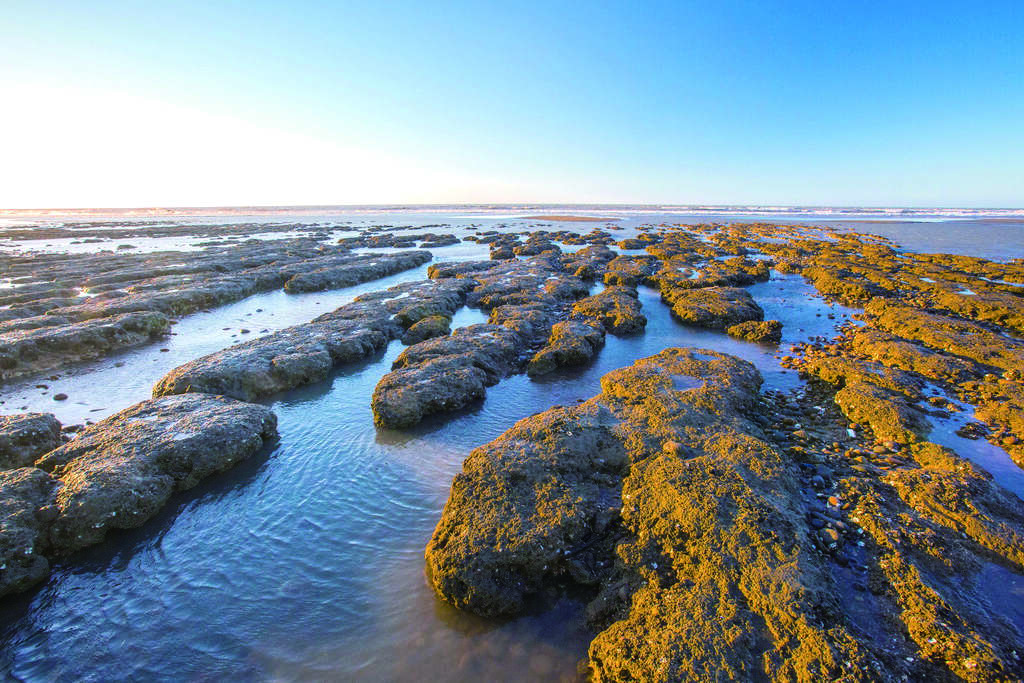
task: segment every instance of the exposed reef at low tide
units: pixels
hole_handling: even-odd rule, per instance
[[[596,383],[601,360],[600,394],[567,406],[536,405],[537,413],[511,426],[509,417],[467,456],[425,552],[430,585],[451,605],[491,619],[530,614],[567,594],[584,601],[590,640],[584,667],[594,681],[646,680],[1018,680],[1024,667],[1024,632],[1009,584],[1024,580],[1024,487],[1016,465],[1024,466],[1024,262],[908,252],[886,239],[845,230],[776,224],[683,224],[597,225],[579,229],[521,222],[455,229],[450,226],[271,226],[277,241],[236,240],[234,227],[211,228],[203,251],[137,253],[133,247],[86,255],[0,254],[0,382],[40,376],[38,388],[57,414],[68,398],[42,376],[73,363],[84,364],[164,337],[179,317],[268,292],[289,302],[408,271],[370,293],[339,294],[328,314],[294,317],[256,335],[155,366],[153,397],[93,425],[65,425],[40,412],[0,417],[0,595],[26,590],[46,579],[51,563],[153,517],[174,494],[251,456],[275,438],[276,417],[257,401],[334,377],[339,369],[369,367],[361,399],[367,426],[405,431],[427,420],[420,431],[376,434],[380,442],[413,437],[494,398],[501,384],[541,392],[581,376]],[[104,239],[102,230],[72,225],[53,229],[53,238]],[[668,349],[641,359],[637,344],[652,339]],[[433,256],[424,249],[454,247],[417,277]],[[161,225],[147,225],[138,234],[163,235]],[[965,442],[991,448],[980,458]],[[111,237],[131,229],[109,225]]]

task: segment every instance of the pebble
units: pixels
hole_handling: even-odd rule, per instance
[[[827,544],[831,544],[838,543],[839,539],[839,533],[834,529],[826,527],[819,530],[818,533],[819,537]]]
[[[667,454],[678,456],[683,456],[685,453],[685,448],[683,444],[677,441],[670,441],[665,442],[663,445],[663,451]]]

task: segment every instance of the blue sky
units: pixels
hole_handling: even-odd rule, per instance
[[[0,26],[0,116],[5,162],[0,167],[0,207],[435,202],[601,202],[1024,206],[1024,3],[882,2],[499,3],[29,2],[5,1]]]

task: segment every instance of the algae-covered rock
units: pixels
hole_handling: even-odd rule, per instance
[[[451,315],[465,300],[466,293],[473,285],[472,281],[451,278],[404,284],[357,297],[353,302],[304,324],[293,326],[194,360],[169,372],[153,388],[154,397],[191,392],[221,394],[242,400],[252,401],[282,391],[325,379],[335,366],[363,359],[384,348],[390,340],[401,335],[404,327],[413,325],[422,318],[438,314]]]
[[[724,330],[737,324],[749,321],[758,321],[763,319],[764,315],[763,311],[746,290],[729,287],[707,287],[697,289],[687,290],[677,293],[671,302],[672,312],[681,321],[698,326]]]
[[[837,269],[833,266],[816,266],[804,267],[801,272],[816,288],[820,292],[826,296],[850,304],[861,304],[881,293],[877,285],[856,276],[848,269]]]
[[[923,376],[941,381],[958,382],[983,374],[978,365],[968,359],[936,351],[869,327],[856,329],[850,340],[851,349],[889,367],[917,373]]]
[[[425,417],[432,414],[458,410],[484,398],[486,387],[491,384],[485,371],[475,365],[471,355],[449,355],[430,360],[414,367],[394,371],[385,376],[375,388],[371,402],[375,424],[380,427],[405,428],[416,425]]]
[[[635,289],[622,286],[610,286],[598,294],[581,299],[574,304],[569,316],[575,320],[600,322],[611,334],[626,335],[642,332],[648,322],[642,313]]]
[[[616,421],[606,409],[593,404],[567,409],[555,409],[520,422],[501,438],[472,452],[453,483],[450,499],[427,549],[428,572],[433,585],[447,599],[459,607],[490,616],[521,612],[528,597],[540,589],[547,578],[565,574],[587,578],[601,569],[593,564],[588,544],[601,539],[616,519],[622,470],[626,462],[624,449],[612,430]]]
[[[633,533],[633,540],[619,547],[619,560],[635,588],[627,602],[619,598],[618,618],[596,636],[589,649],[591,671],[595,681],[646,680],[838,680],[848,675],[851,669],[862,677],[874,668],[874,661],[840,620],[828,617],[839,609],[824,568],[808,537],[798,505],[797,483],[780,454],[761,439],[730,430],[690,444],[695,454],[690,461],[662,453],[634,464],[623,487],[623,522]],[[617,595],[606,590],[597,600],[616,601]]]
[[[169,321],[162,313],[148,312],[131,312],[61,325],[14,331],[0,334],[0,382],[30,375],[60,367],[68,363],[94,359],[115,351],[149,342],[166,334],[170,327]]]
[[[47,532],[54,513],[51,506],[57,482],[42,470],[30,467],[0,471],[0,596],[24,590],[44,579],[49,573],[49,563],[45,553],[47,542]]]
[[[383,348],[400,330],[385,314],[361,319],[342,318],[323,316],[310,323],[294,326],[254,340],[233,346],[187,363],[171,371],[156,384],[153,391],[155,397],[193,392],[220,394],[250,402],[278,392],[325,379],[335,365],[362,359]]]
[[[878,298],[871,300],[864,311],[871,316],[873,325],[892,334],[908,339],[918,341],[931,348],[973,360],[979,363],[1007,370],[1024,367],[1024,342],[996,332],[975,323],[929,312]]]
[[[782,323],[776,320],[760,321],[751,320],[728,327],[726,332],[731,336],[751,342],[776,344],[781,341]]]
[[[889,440],[901,443],[914,442],[926,436],[931,429],[931,425],[921,412],[911,406],[897,393],[868,382],[858,382],[847,385],[836,393],[835,402],[852,422],[869,425],[876,438],[884,441]]]
[[[402,336],[401,340],[403,344],[410,345],[415,344],[425,340],[440,336],[444,336],[450,333],[451,317],[442,315],[432,315],[421,319],[410,326]]]
[[[756,409],[759,374],[750,364],[710,351],[671,349],[604,376],[601,395],[576,408],[555,408],[523,421],[495,441],[473,452],[453,484],[451,496],[426,553],[431,582],[443,597],[464,608],[488,615],[518,613],[532,594],[562,579],[602,588],[588,610],[602,629],[590,647],[590,670],[596,680],[813,679],[842,677],[848,667],[871,671],[872,659],[841,624],[822,625],[820,616],[838,608],[807,532],[797,493],[800,486],[786,460],[744,415]]]
[[[39,458],[37,466],[62,482],[55,499],[57,514],[49,531],[49,544],[57,554],[70,552],[102,540],[109,529],[137,528],[159,510],[174,491],[191,488],[203,479],[252,455],[276,434],[276,418],[268,408],[219,396],[192,393],[141,402],[83,430],[75,439]]]
[[[524,341],[518,333],[501,325],[479,324],[458,329],[450,336],[434,338],[408,347],[394,362],[393,371],[384,376],[376,386],[371,401],[375,422],[378,426],[397,428],[412,426],[428,415],[460,409],[482,398],[486,387],[496,383],[514,368]]]
[[[616,253],[604,245],[592,245],[580,250],[561,257],[561,262],[565,271],[573,274],[577,277],[588,281],[598,279],[603,275],[609,262],[616,258]]]
[[[994,610],[978,607],[978,595],[971,587],[978,572],[991,557],[1002,557],[1020,567],[1020,523],[1024,518],[1019,501],[997,492],[965,462],[948,452],[935,458],[942,450],[933,445],[922,453],[923,468],[902,470],[887,475],[884,485],[862,479],[846,479],[841,490],[845,498],[856,502],[849,511],[862,530],[861,542],[873,549],[874,567],[870,575],[872,592],[887,610],[875,624],[888,631],[890,621],[902,628],[906,644],[916,651],[906,658],[909,679],[986,681],[1015,680],[1020,672],[1020,633]]]
[[[52,414],[42,413],[29,413],[17,415],[0,416],[0,470],[23,467],[31,464],[40,456],[61,444],[61,425]]]
[[[808,355],[802,370],[826,382],[841,387],[864,383],[896,392],[915,400],[921,397],[925,382],[918,374],[888,367],[876,362],[843,357]]]
[[[417,250],[374,256],[363,255],[352,257],[337,263],[297,273],[284,284],[285,291],[292,293],[312,292],[345,287],[380,278],[421,265],[431,260],[432,256],[428,251]]]
[[[620,285],[634,287],[647,281],[656,271],[658,267],[658,260],[652,256],[618,256],[607,263],[603,281],[608,285]]]
[[[559,341],[552,333],[552,324],[560,317],[564,317],[573,301],[586,294],[587,288],[580,278],[560,271],[560,261],[552,256],[541,256],[528,259],[494,263],[457,265],[432,271],[432,276],[452,276],[473,282],[466,299],[468,303],[490,310],[489,323],[461,328],[451,335],[422,341],[409,347],[395,361],[392,371],[383,377],[375,388],[371,402],[376,425],[383,427],[403,428],[412,426],[428,415],[461,409],[484,397],[487,388],[511,373],[521,371],[530,353],[546,339],[554,339],[560,350],[551,349],[547,360],[533,368],[560,360],[573,363],[574,352],[582,352],[584,347],[569,349],[575,341],[571,334]],[[544,242],[534,240],[521,253],[544,253],[551,251]],[[592,345],[595,332],[591,331],[579,343]]]
[[[590,361],[604,344],[605,334],[603,327],[573,320],[553,324],[551,335],[546,345],[534,355],[527,367],[527,373],[532,377],[543,375],[560,367],[584,365]]]

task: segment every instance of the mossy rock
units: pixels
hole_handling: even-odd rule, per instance
[[[782,323],[776,320],[760,321],[751,320],[729,327],[726,332],[731,336],[756,343],[777,344],[781,341],[782,329]]]

